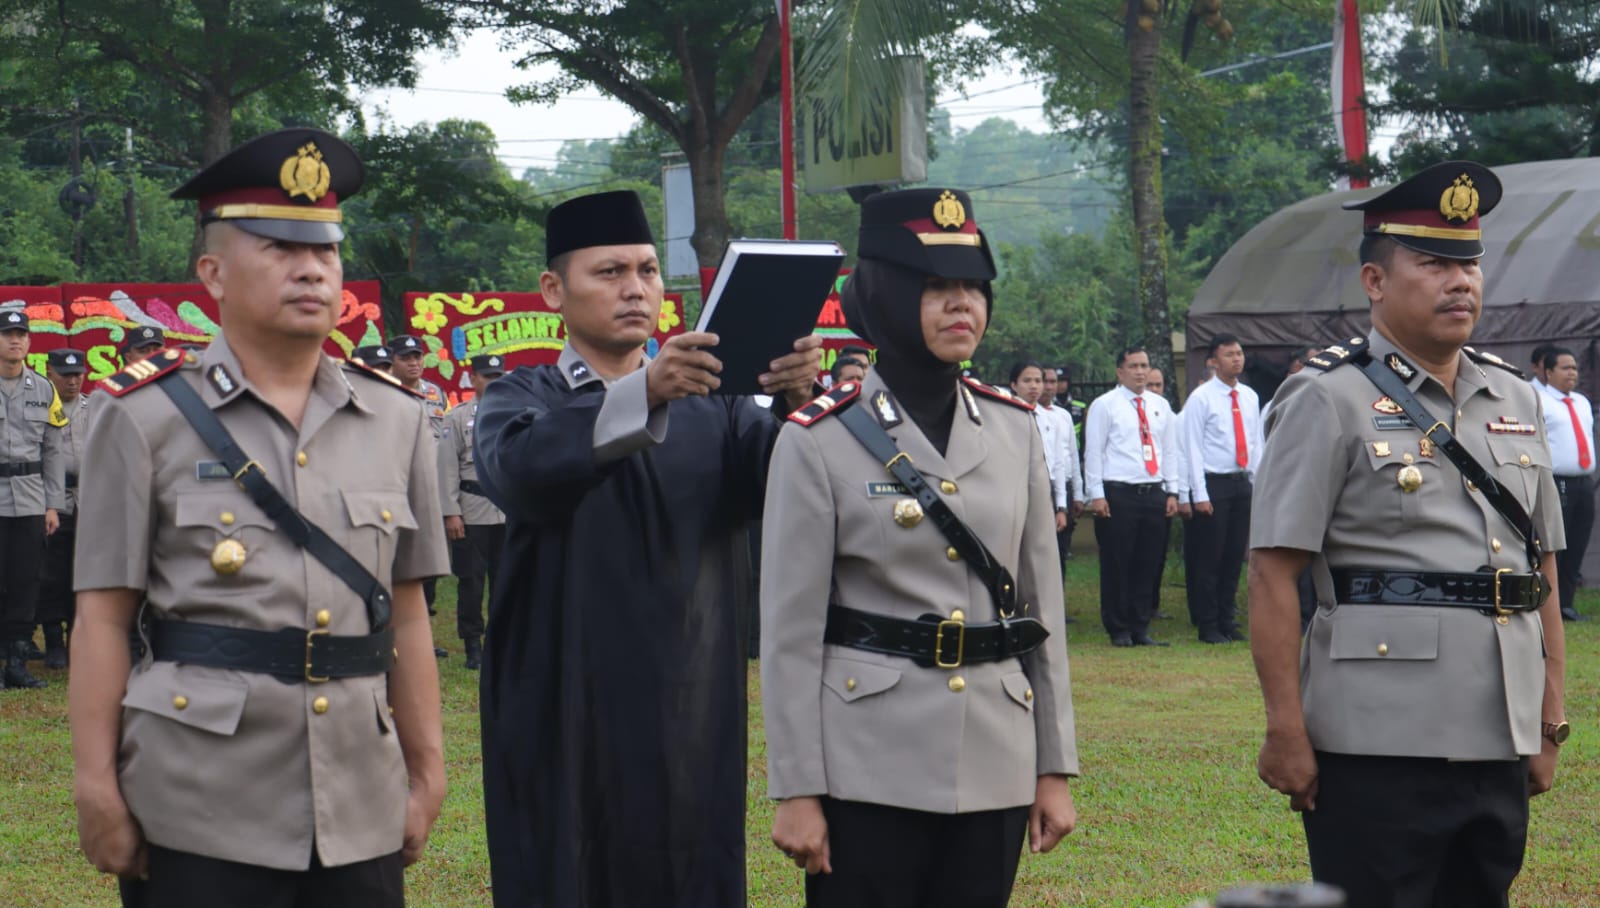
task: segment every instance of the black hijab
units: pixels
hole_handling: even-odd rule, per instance
[[[848,328],[877,347],[878,357],[874,367],[895,397],[900,406],[941,454],[946,453],[955,407],[961,364],[941,362],[926,346],[921,323],[921,299],[926,276],[919,271],[882,260],[862,258],[841,291],[841,304]],[[986,301],[992,307],[990,284],[985,282],[983,288]]]

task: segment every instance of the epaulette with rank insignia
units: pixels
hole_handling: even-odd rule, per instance
[[[1337,344],[1326,347],[1318,354],[1307,359],[1306,365],[1325,372],[1349,362],[1366,352],[1367,342],[1365,338],[1352,337],[1342,345]]]
[[[1005,403],[1031,413],[1035,410],[1035,406],[1020,399],[1004,393],[992,386],[965,376],[960,381],[974,392],[988,398]]]
[[[1469,346],[1462,349],[1472,361],[1481,364],[1485,363],[1496,366],[1511,373],[1521,380],[1526,380],[1527,376],[1523,371],[1493,354],[1485,352],[1480,352]]]
[[[392,375],[370,367],[358,361],[348,360],[343,363],[344,368],[351,372],[380,380],[396,389],[420,400],[428,400],[427,395],[419,391],[407,388],[396,378]]]
[[[787,416],[789,420],[807,428],[826,415],[842,410],[859,396],[861,386],[856,382],[845,382]]]
[[[180,368],[185,362],[185,351],[178,348],[164,348],[146,359],[128,366],[122,370],[100,381],[100,385],[113,397],[120,397],[161,377]]]

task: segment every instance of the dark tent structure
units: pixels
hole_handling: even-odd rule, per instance
[[[1276,212],[1240,239],[1213,268],[1191,303],[1187,326],[1189,388],[1204,380],[1204,348],[1222,331],[1239,336],[1251,362],[1244,380],[1265,397],[1278,386],[1291,351],[1308,343],[1322,346],[1369,333],[1368,303],[1358,282],[1361,215],[1341,209],[1344,202],[1378,194],[1382,187],[1318,195]],[[1527,370],[1533,347],[1552,342],[1577,353],[1581,390],[1595,402],[1600,384],[1600,157],[1524,163],[1493,168],[1506,190],[1503,201],[1484,219],[1484,310],[1473,336],[1473,344]],[[1596,534],[1584,561],[1590,585],[1600,580],[1600,534]]]

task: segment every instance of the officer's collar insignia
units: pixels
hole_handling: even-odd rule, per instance
[[[982,421],[981,414],[975,397],[966,381],[960,387],[961,397],[969,418],[975,423],[981,425]]]
[[[1381,458],[1386,458],[1392,454],[1390,443],[1386,441],[1376,441],[1371,443],[1374,456]]]
[[[1392,415],[1402,414],[1404,412],[1402,407],[1388,396],[1383,396],[1372,404],[1372,408],[1381,413]]]
[[[1409,381],[1416,373],[1415,369],[1401,357],[1395,353],[1391,353],[1386,357],[1385,361],[1389,368],[1404,380]]]
[[[1479,194],[1470,176],[1463,173],[1442,193],[1440,200],[1440,213],[1447,220],[1465,223],[1477,216],[1479,204]]]
[[[586,363],[580,361],[572,363],[569,369],[569,373],[572,379],[576,380],[580,380],[586,377],[590,374],[590,370]]]
[[[1435,448],[1431,440],[1426,437],[1419,438],[1419,453],[1421,457],[1432,459],[1435,457]]]
[[[297,154],[285,159],[280,169],[280,184],[291,199],[302,197],[308,202],[314,203],[327,193],[331,180],[331,175],[322,153],[313,142],[308,142],[297,150]]]
[[[219,363],[207,371],[207,380],[220,396],[227,397],[239,388],[237,382],[224,365]]]
[[[949,230],[958,230],[966,224],[967,216],[965,208],[961,201],[950,191],[946,189],[934,205],[932,214],[935,224],[942,228]]]
[[[887,391],[880,390],[873,396],[872,403],[879,420],[884,428],[891,428],[900,424],[903,421]]]

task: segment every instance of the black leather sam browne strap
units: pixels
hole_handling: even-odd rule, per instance
[[[1368,351],[1364,350],[1352,357],[1352,361],[1383,393],[1400,406],[1406,418],[1452,462],[1466,479],[1477,487],[1492,507],[1504,517],[1523,538],[1531,570],[1537,573],[1541,566],[1543,551],[1529,515],[1512,493],[1480,464],[1461,444],[1447,425],[1433,416],[1411,391],[1394,368],[1374,359]]]
[[[222,461],[236,482],[292,541],[307,551],[358,595],[365,604],[373,633],[385,630],[392,616],[392,597],[390,592],[348,552],[296,509],[266,477],[261,467],[242,450],[223,424],[179,373],[173,372],[156,381],[206,444]]]

